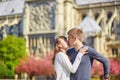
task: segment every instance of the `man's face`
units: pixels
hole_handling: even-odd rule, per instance
[[[74,47],[73,46],[74,41],[75,41],[73,36],[72,35],[68,35],[68,44],[70,47]]]

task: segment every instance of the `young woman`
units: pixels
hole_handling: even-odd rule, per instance
[[[54,58],[55,56],[54,61],[54,66],[56,74],[56,80],[70,80],[70,73],[75,73],[81,61],[82,56],[85,54],[87,49],[83,49],[79,51],[78,55],[77,55],[74,63],[72,65],[70,61],[70,60],[66,54],[66,50],[68,49],[67,38],[63,36],[58,37],[55,41],[54,52]]]

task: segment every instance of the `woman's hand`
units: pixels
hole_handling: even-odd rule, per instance
[[[79,52],[83,54],[84,54],[88,53],[88,47],[84,47],[79,50]]]

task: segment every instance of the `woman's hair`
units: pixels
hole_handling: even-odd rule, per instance
[[[63,39],[66,43],[67,42],[67,38],[64,36],[58,36],[60,37],[56,38],[54,45],[54,52],[53,63],[54,63],[55,58],[56,54],[60,51],[60,47],[57,45],[61,42],[60,41],[59,39]]]
[[[73,28],[69,30],[67,34],[72,36],[76,36],[81,42],[82,40],[82,33],[83,33],[81,29],[77,28]]]

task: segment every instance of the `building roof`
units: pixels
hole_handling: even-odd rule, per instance
[[[75,3],[78,5],[84,5],[93,4],[100,3],[111,2],[116,1],[120,1],[120,0],[75,0]]]
[[[16,14],[22,14],[23,12],[25,0],[9,0],[11,1],[1,2],[0,3],[0,16],[4,16]]]
[[[82,29],[82,31],[86,34],[91,33],[95,34],[96,32],[100,32],[101,28],[96,22],[93,18],[92,20],[92,17],[88,16],[86,16],[80,24],[81,25],[76,26],[81,29]]]

